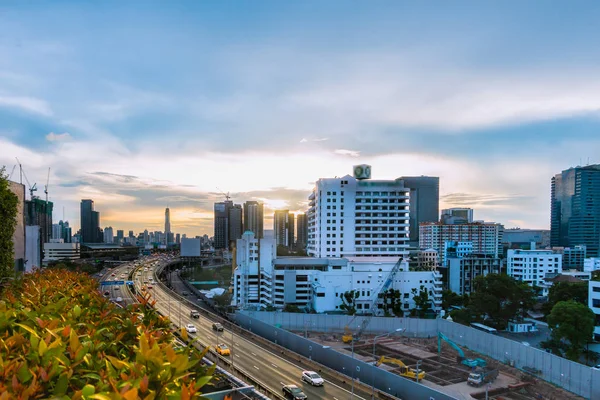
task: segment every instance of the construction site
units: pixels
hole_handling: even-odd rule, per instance
[[[423,384],[461,400],[486,399],[486,386],[488,398],[494,400],[572,400],[583,398],[559,388],[538,378],[533,374],[528,373],[492,359],[464,350],[448,339],[440,337],[424,338],[412,338],[396,335],[378,339],[373,344],[374,336],[364,335],[353,343],[345,343],[341,335],[311,332],[310,339],[326,346],[336,347],[339,351],[349,355],[353,352],[356,359],[373,364],[381,368],[409,379],[416,380]],[[481,368],[498,371],[497,378],[488,384],[477,387],[468,384],[469,374]]]

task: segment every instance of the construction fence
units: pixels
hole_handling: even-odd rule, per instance
[[[588,399],[600,399],[600,371],[510,339],[480,331],[470,327],[442,319],[431,320],[427,319],[372,317],[364,334],[376,334],[387,333],[402,328],[400,335],[414,337],[436,337],[439,331],[459,345],[481,354],[523,370],[537,371],[537,377]],[[342,334],[346,327],[355,332],[362,323],[363,317],[358,317],[353,320],[352,316],[339,315],[238,311],[235,320],[244,322],[246,328],[252,325],[253,330],[260,324],[260,330],[269,335],[268,339],[289,348],[282,340],[280,335],[285,335],[285,340],[298,346],[298,350],[290,349],[308,357],[305,348],[321,345],[285,331],[306,332],[309,337],[311,332],[319,332],[335,334]],[[342,372],[352,367],[346,359],[341,370],[334,364],[329,367]],[[386,388],[384,382],[375,378],[378,388]],[[370,365],[362,362],[361,369],[371,371]],[[299,339],[308,343],[296,344]],[[405,379],[399,378],[404,382],[416,384]],[[352,321],[352,326],[347,325]]]

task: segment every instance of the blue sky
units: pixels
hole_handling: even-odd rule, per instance
[[[441,176],[442,207],[472,206],[477,219],[499,221],[510,227],[548,228],[549,222],[549,191],[551,175],[581,162],[600,163],[600,97],[599,2],[499,2],[295,2],[116,2],[97,3],[8,1],[0,3],[0,164],[11,170],[18,156],[31,180],[43,186],[47,170],[51,166],[50,196],[59,211],[77,227],[80,198],[93,198],[101,215],[101,224],[119,229],[162,229],[163,208],[170,205],[174,229],[186,234],[212,234],[212,203],[222,197],[216,187],[231,193],[234,201],[265,200],[269,212],[280,207],[302,212],[314,180],[349,173],[353,164],[370,163],[375,178],[421,175]]]

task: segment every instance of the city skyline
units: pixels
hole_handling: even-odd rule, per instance
[[[403,176],[440,176],[440,208],[473,207],[476,219],[502,223],[507,227],[550,228],[550,178],[569,167],[600,162],[594,149],[600,148],[598,111],[600,99],[597,45],[599,4],[575,8],[561,3],[546,7],[510,1],[492,5],[476,2],[427,5],[389,2],[379,7],[341,2],[290,4],[265,1],[242,5],[184,2],[182,8],[158,3],[141,9],[132,4],[14,4],[0,13],[0,161],[10,172],[18,156],[31,182],[43,186],[50,166],[49,198],[78,231],[80,199],[93,199],[101,215],[101,226],[137,231],[164,229],[164,207],[170,205],[173,230],[193,236],[213,233],[213,203],[225,200],[221,191],[229,192],[236,205],[255,200],[264,203],[265,226],[271,226],[274,210],[306,211],[307,199],[317,179],[352,174],[352,164],[372,164],[374,179],[393,179]]]

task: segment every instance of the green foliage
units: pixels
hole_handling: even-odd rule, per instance
[[[594,328],[595,315],[591,309],[583,304],[571,300],[558,302],[553,308],[547,319],[549,326],[552,330],[552,339],[556,341],[563,341],[565,340],[569,342],[569,346],[566,351],[566,356],[572,360],[577,361],[583,350],[586,343],[591,340]]]
[[[474,319],[479,320],[485,320],[486,324],[499,329],[504,329],[507,327],[509,320],[523,318],[527,310],[532,308],[536,300],[535,288],[530,287],[527,283],[517,281],[508,275],[500,274],[487,274],[489,275],[476,277],[474,283],[474,292],[470,297],[469,310],[473,315]]]
[[[8,398],[133,399],[183,399],[200,398],[200,388],[210,381],[213,369],[200,364],[203,354],[191,346],[177,350],[173,348],[174,335],[170,332],[168,320],[155,312],[148,298],[140,298],[141,303],[128,309],[118,308],[101,296],[96,283],[86,275],[61,269],[47,269],[27,274],[7,288],[0,303],[0,390]]]
[[[468,308],[463,308],[465,309],[454,310],[449,313],[451,314],[449,314],[453,321],[464,325],[469,325],[473,322],[475,322],[474,318],[472,314]]]
[[[18,197],[9,189],[8,177],[5,173],[4,165],[0,170],[0,280],[15,276],[14,252],[13,237],[17,221],[16,221],[18,201]]]
[[[575,301],[579,303],[587,305],[588,299],[588,286],[587,282],[578,283],[564,282],[558,282],[551,286],[549,290],[548,301],[542,305],[542,310],[546,316],[548,316],[556,304],[561,301]]]
[[[348,315],[354,315],[356,312],[356,300],[359,296],[361,292],[354,290],[353,290],[342,293],[342,304],[340,305],[340,309],[346,311]]]
[[[415,309],[411,310],[411,315],[420,317],[420,318],[424,317],[425,313],[431,308],[431,300],[428,293],[426,288],[422,284],[418,292],[416,288],[410,289],[416,306]]]
[[[465,306],[468,304],[469,296],[465,294],[466,295],[460,295],[450,290],[442,290],[442,309],[447,310],[452,306]]]
[[[303,249],[290,250],[289,247],[282,245],[278,245],[276,250],[277,256],[295,256],[300,257],[307,256],[307,252]]]
[[[295,304],[288,303],[290,304],[285,304],[283,311],[286,312],[296,313],[300,313],[303,311]]]
[[[383,309],[386,316],[403,316],[402,303],[402,293],[398,290],[391,288],[382,294],[383,305]]]

